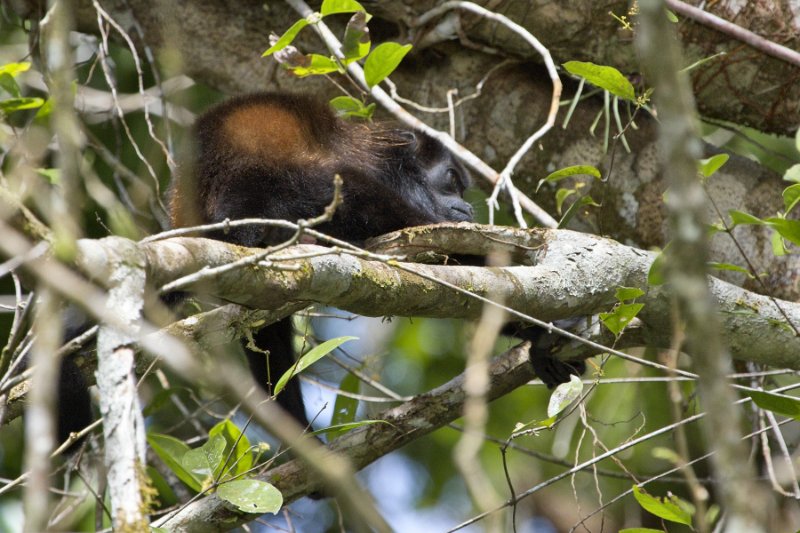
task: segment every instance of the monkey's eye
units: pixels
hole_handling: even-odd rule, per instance
[[[461,183],[460,176],[457,170],[453,168],[448,168],[447,173],[448,185],[454,190],[460,192],[461,188]]]

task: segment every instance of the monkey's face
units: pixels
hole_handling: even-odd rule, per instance
[[[473,207],[463,199],[463,194],[469,183],[469,175],[464,167],[447,152],[441,159],[431,166],[425,169],[426,177],[432,212],[443,221],[459,222],[464,221],[473,221]]]
[[[469,221],[473,219],[473,207],[463,199],[464,190],[470,185],[470,176],[466,169],[439,141],[424,134],[417,133],[414,140],[415,158],[421,172],[421,181],[416,192],[415,205],[426,208],[439,222],[450,221],[454,222]]]

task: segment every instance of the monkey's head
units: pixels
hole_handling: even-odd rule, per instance
[[[470,185],[470,176],[467,170],[439,141],[424,133],[404,131],[400,135],[408,142],[400,147],[401,154],[395,158],[395,173],[406,178],[399,186],[410,204],[425,212],[430,213],[436,222],[450,222],[473,221],[473,207],[463,199],[464,190]]]

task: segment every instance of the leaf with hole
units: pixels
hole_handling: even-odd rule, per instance
[[[624,329],[638,314],[644,306],[644,304],[638,303],[630,303],[626,304],[618,304],[609,312],[599,313],[599,317],[601,321],[615,336],[619,336]]]
[[[341,49],[344,59],[344,63],[347,64],[365,57],[369,52],[371,47],[371,42],[369,30],[366,24],[366,14],[362,11],[354,14],[351,18],[346,27]]]
[[[550,397],[547,412],[548,418],[553,418],[565,409],[575,400],[580,397],[583,389],[583,383],[576,375],[570,375],[570,381],[559,385],[553,392]]]
[[[266,513],[277,514],[283,504],[283,497],[279,490],[269,483],[253,479],[240,479],[221,484],[217,490],[217,496],[234,505],[241,511],[256,514],[262,514]]]
[[[226,442],[225,438],[221,435],[217,435],[209,438],[201,447],[187,451],[184,455],[181,462],[182,466],[196,477],[203,480],[205,486],[212,478],[217,476],[222,468],[225,456]]]
[[[615,293],[615,297],[619,302],[623,302],[627,300],[632,300],[639,297],[644,295],[645,293],[643,290],[637,287],[618,287]]]

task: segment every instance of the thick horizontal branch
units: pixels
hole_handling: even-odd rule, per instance
[[[268,258],[270,266],[247,266],[213,276],[189,287],[248,307],[271,310],[287,302],[318,302],[367,316],[406,316],[478,318],[483,302],[465,293],[486,297],[493,294],[515,310],[545,321],[589,315],[608,310],[615,304],[615,291],[619,286],[638,287],[646,292],[637,302],[643,303],[641,337],[648,345],[667,348],[670,344],[670,295],[667,286],[647,286],[647,275],[655,255],[611,240],[565,230],[519,230],[463,224],[435,230],[417,228],[399,233],[406,243],[428,240],[432,230],[445,234],[439,240],[459,243],[467,254],[483,253],[487,243],[518,247],[514,256],[531,265],[496,268],[415,264],[372,260],[333,249],[310,245],[295,246]],[[771,299],[709,277],[710,287],[720,311],[724,336],[735,358],[781,367],[800,368],[800,340],[786,320],[800,325],[800,304]],[[150,281],[155,287],[198,271],[227,265],[257,251],[207,239],[179,238],[143,244]],[[114,246],[113,240],[80,241],[83,269],[103,276],[103,246]],[[485,244],[470,250],[476,240]]]

